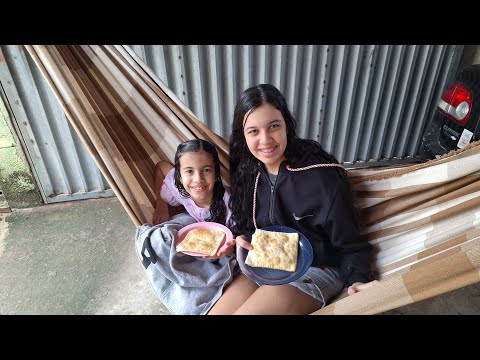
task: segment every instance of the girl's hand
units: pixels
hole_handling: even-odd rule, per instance
[[[352,295],[356,293],[374,285],[378,284],[379,282],[378,280],[374,280],[372,281],[367,283],[357,282],[353,283],[349,288],[348,286],[348,295]]]
[[[220,251],[219,250],[215,256],[205,257],[208,259],[218,259],[230,254],[235,250],[235,245],[236,243],[234,239],[226,242],[227,247],[225,248]]]
[[[253,247],[246,239],[245,235],[238,235],[235,240],[236,244],[248,250],[252,250],[253,248]]]

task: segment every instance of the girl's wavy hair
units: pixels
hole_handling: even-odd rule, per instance
[[[339,163],[333,156],[325,151],[318,142],[311,140],[298,138],[296,134],[296,121],[289,109],[285,98],[281,92],[274,86],[270,84],[261,84],[247,89],[242,93],[235,106],[231,135],[229,139],[230,155],[230,168],[231,194],[229,204],[232,214],[233,225],[232,229],[235,235],[242,234],[254,228],[252,216],[254,183],[260,163],[249,150],[244,135],[244,126],[245,116],[264,104],[270,104],[280,111],[286,123],[287,143],[285,154],[292,168],[305,153],[317,153],[331,163]]]
[[[185,153],[194,152],[199,152],[203,151],[211,155],[213,159],[215,172],[215,181],[212,201],[210,208],[210,217],[205,221],[215,222],[225,224],[227,213],[227,209],[223,198],[225,190],[221,177],[219,156],[215,146],[208,142],[202,139],[195,139],[186,141],[178,145],[175,155],[174,162],[174,184],[181,195],[186,198],[190,198],[190,195],[186,190],[180,180],[180,159]]]

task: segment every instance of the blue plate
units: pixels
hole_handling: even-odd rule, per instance
[[[300,232],[292,228],[284,226],[268,226],[261,229],[263,230],[290,233],[299,233],[299,245],[296,271],[294,272],[257,267],[251,267],[244,262],[249,251],[240,246],[237,246],[237,259],[242,272],[249,278],[262,285],[280,285],[289,283],[297,280],[304,275],[313,262],[313,250],[309,240]],[[249,241],[251,241],[251,234],[249,237]]]

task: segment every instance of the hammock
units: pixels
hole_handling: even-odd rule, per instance
[[[355,191],[355,204],[360,213],[362,237],[373,245],[375,250],[374,265],[381,280],[380,284],[350,296],[340,295],[334,302],[312,314],[376,314],[480,282],[480,143],[473,143],[464,148],[423,164],[399,167],[347,170]],[[215,144],[219,151],[223,179],[228,183],[228,142],[202,123],[148,67],[132,50],[125,46],[39,46],[25,46],[60,102],[69,120],[123,206],[136,226],[151,221],[155,202],[154,185],[154,166],[160,160],[173,161],[177,144],[188,139],[202,138]]]

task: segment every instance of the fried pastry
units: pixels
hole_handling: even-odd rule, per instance
[[[261,267],[288,271],[292,272],[296,271],[298,251],[299,235],[298,233],[289,233],[269,231],[258,229],[254,232],[251,243],[253,247],[249,252],[244,263],[253,267]]]
[[[222,242],[225,236],[224,232],[220,230],[196,229],[191,229],[187,234],[181,243],[177,245],[176,249],[179,253],[185,251],[198,253],[213,256],[217,253],[218,249]]]

